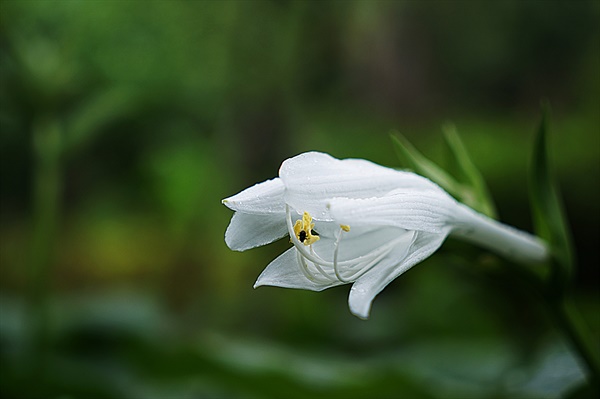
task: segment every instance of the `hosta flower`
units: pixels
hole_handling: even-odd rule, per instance
[[[266,285],[319,291],[342,284],[353,283],[349,298],[349,306],[352,313],[362,318],[368,317],[373,299],[383,288],[400,275],[435,252],[450,234],[474,242],[512,259],[533,262],[544,260],[547,255],[546,247],[537,238],[490,219],[459,203],[433,182],[415,174],[383,167],[365,160],[353,159],[338,160],[324,153],[308,152],[284,161],[279,171],[279,177],[255,185],[223,201],[226,206],[235,211],[224,240],[232,250],[242,251],[269,243],[287,236],[293,246],[268,265],[255,283],[255,287]]]

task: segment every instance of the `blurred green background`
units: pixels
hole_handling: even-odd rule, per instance
[[[579,267],[575,283],[576,302],[597,338],[600,333],[598,252],[600,208],[600,3],[596,1],[175,1],[1,1],[0,12],[0,396],[8,398],[369,398],[392,397],[439,398],[552,398],[580,394],[586,369],[550,321],[537,296],[493,256],[450,240],[437,254],[390,285],[375,301],[370,321],[357,320],[347,310],[348,285],[320,293],[251,286],[265,265],[290,245],[286,240],[244,253],[230,252],[222,239],[232,213],[219,200],[275,175],[282,160],[307,150],[326,151],[337,157],[359,157],[390,166],[399,166],[387,134],[397,129],[429,157],[442,164],[446,158],[439,127],[452,120],[488,182],[503,222],[532,231],[527,192],[527,170],[542,97],[552,103],[551,152],[574,236]]]

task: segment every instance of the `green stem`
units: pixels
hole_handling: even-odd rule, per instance
[[[33,227],[29,261],[30,285],[29,302],[28,300],[30,323],[31,377],[38,381],[42,381],[47,359],[48,345],[48,308],[50,271],[53,263],[55,242],[57,232],[61,184],[60,158],[61,148],[61,132],[60,127],[56,121],[49,117],[37,119],[33,126],[33,154],[34,160],[32,198]]]
[[[550,278],[539,272],[537,268],[528,268],[512,265],[536,295],[537,299],[544,304],[556,326],[579,356],[587,370],[587,377],[593,390],[597,391],[600,387],[600,349],[593,337],[587,324],[566,291],[556,288],[555,278]]]
[[[548,304],[559,327],[564,333],[587,366],[589,374],[588,375],[589,381],[597,390],[600,386],[600,352],[595,340],[593,339],[586,323],[572,301],[567,298],[549,298]]]

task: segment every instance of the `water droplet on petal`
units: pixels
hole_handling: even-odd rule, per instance
[[[362,288],[357,288],[353,286],[351,289],[351,291],[354,291],[360,294],[362,294],[366,293],[366,289]]]

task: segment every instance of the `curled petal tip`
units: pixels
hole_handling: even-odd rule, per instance
[[[362,320],[369,320],[370,315],[368,310],[366,313],[357,311],[352,309],[350,309],[351,313],[355,316]]]
[[[253,285],[253,289],[257,289],[258,287],[266,285],[264,283],[264,278],[262,273],[257,279]]]
[[[362,314],[351,312],[352,314],[362,320],[369,320],[370,315],[368,313],[366,314]]]
[[[353,287],[350,294],[349,301],[349,308],[351,313],[364,321],[369,319],[372,300],[369,296],[364,289],[357,289]]]

